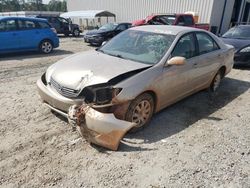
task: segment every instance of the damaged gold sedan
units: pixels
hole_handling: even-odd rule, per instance
[[[132,28],[123,32],[98,49],[93,51],[82,52],[64,59],[52,65],[48,69],[37,82],[38,90],[43,102],[53,110],[68,118],[71,123],[77,126],[83,136],[88,140],[93,143],[113,150],[117,150],[120,141],[128,131],[136,131],[148,125],[154,113],[190,95],[203,89],[210,88],[211,91],[216,91],[220,84],[222,78],[232,69],[233,63],[233,47],[225,44],[213,34],[205,31],[193,28],[174,26],[143,26]]]

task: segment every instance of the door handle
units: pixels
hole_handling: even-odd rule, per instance
[[[11,34],[14,36],[15,36],[18,34],[16,33]]]

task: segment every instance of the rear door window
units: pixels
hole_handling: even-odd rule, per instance
[[[29,30],[37,28],[36,27],[36,23],[34,21],[26,20],[18,20],[18,23],[19,29],[24,30]]]
[[[13,19],[8,19],[10,20],[5,20],[0,22],[0,31],[13,31],[17,30],[16,21]]]
[[[218,44],[207,34],[202,32],[200,33],[196,33],[196,35],[198,43],[199,49],[199,53],[200,55],[208,53],[219,49],[219,48]]]

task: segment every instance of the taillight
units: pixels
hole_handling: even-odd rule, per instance
[[[52,31],[56,34],[57,34],[57,32],[55,28],[51,28]]]

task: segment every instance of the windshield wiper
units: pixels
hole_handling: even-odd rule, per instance
[[[122,55],[118,54],[106,53],[107,54],[111,56],[117,57],[120,58],[125,59]]]

